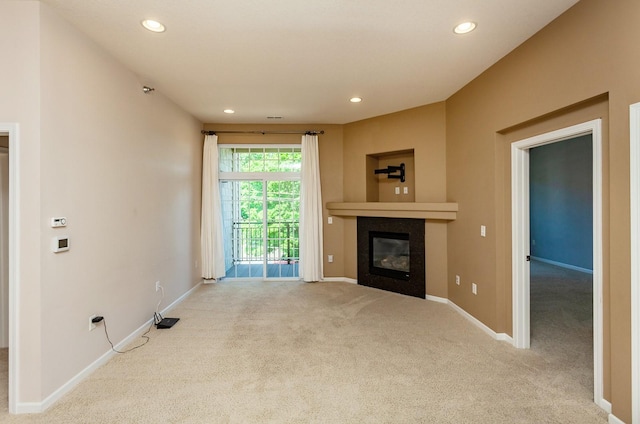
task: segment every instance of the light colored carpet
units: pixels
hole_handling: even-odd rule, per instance
[[[547,361],[547,366],[569,374],[571,379],[583,390],[586,396],[592,396],[593,392],[593,288],[592,275],[536,261],[531,261],[531,297],[530,301],[531,327],[531,349],[544,356]]]
[[[42,415],[12,416],[0,412],[0,421],[11,423],[514,423],[606,423],[607,417],[574,382],[535,351],[518,350],[505,343],[493,340],[446,305],[345,283],[239,282],[202,286],[169,315],[182,318],[171,330],[152,330],[150,342],[142,348],[114,358]]]

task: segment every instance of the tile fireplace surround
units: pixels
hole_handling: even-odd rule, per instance
[[[366,217],[358,217],[357,222],[358,270],[358,284],[421,298],[425,298],[426,291],[425,272],[425,219],[401,218]],[[408,234],[410,266],[407,278],[399,278],[376,274],[371,268],[370,236],[372,232],[376,233],[397,234]]]

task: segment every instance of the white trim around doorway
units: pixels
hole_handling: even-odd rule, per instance
[[[20,241],[19,230],[20,226],[19,165],[20,144],[19,139],[19,125],[15,123],[0,123],[0,133],[8,134],[9,140],[9,260],[9,356],[8,379],[8,408],[10,413],[18,413],[18,404],[19,380],[17,371],[19,367],[19,327],[19,322],[20,276],[19,269]]]
[[[640,422],[640,168],[640,102],[630,105],[630,173],[631,241],[631,321],[632,337],[631,341],[632,347],[632,423]]]
[[[602,147],[601,118],[522,140],[511,144],[512,227],[512,272],[513,338],[515,347],[526,349],[530,348],[530,263],[526,259],[530,255],[529,212],[529,149],[587,134],[592,134],[593,158],[593,314],[594,380],[594,402],[606,411],[611,412],[611,405],[603,397],[603,317],[602,290],[603,268],[602,223]]]

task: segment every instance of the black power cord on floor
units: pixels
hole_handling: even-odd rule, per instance
[[[92,323],[96,324],[102,321],[104,326],[105,335],[112,349],[115,353],[122,354],[130,352],[143,346],[148,343],[150,339],[147,335],[151,330],[154,325],[158,325],[163,319],[162,315],[158,311],[160,305],[164,297],[164,288],[158,284],[157,286],[161,291],[161,297],[158,303],[151,323],[149,327],[145,333],[141,335],[141,338],[147,339],[143,343],[137,346],[131,348],[124,351],[120,351],[115,348],[109,336],[106,323],[106,319],[102,316],[97,316],[92,319]]]
[[[104,325],[104,329],[107,340],[111,346],[111,349],[116,353],[122,354],[130,352],[143,346],[148,343],[150,339],[147,335],[151,330],[154,324],[155,320],[153,320],[150,326],[146,332],[140,337],[147,339],[143,343],[137,346],[131,348],[124,351],[120,351],[116,349],[110,339],[107,328],[106,321],[105,317],[97,317],[93,320],[100,318],[102,319],[93,322],[98,322],[103,321]]]

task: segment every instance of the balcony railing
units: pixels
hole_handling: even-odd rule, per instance
[[[295,221],[267,221],[266,226],[266,257],[268,263],[295,263],[299,261],[299,223]],[[233,264],[261,263],[265,256],[265,243],[264,234],[266,225],[262,222],[241,221],[232,223]]]

